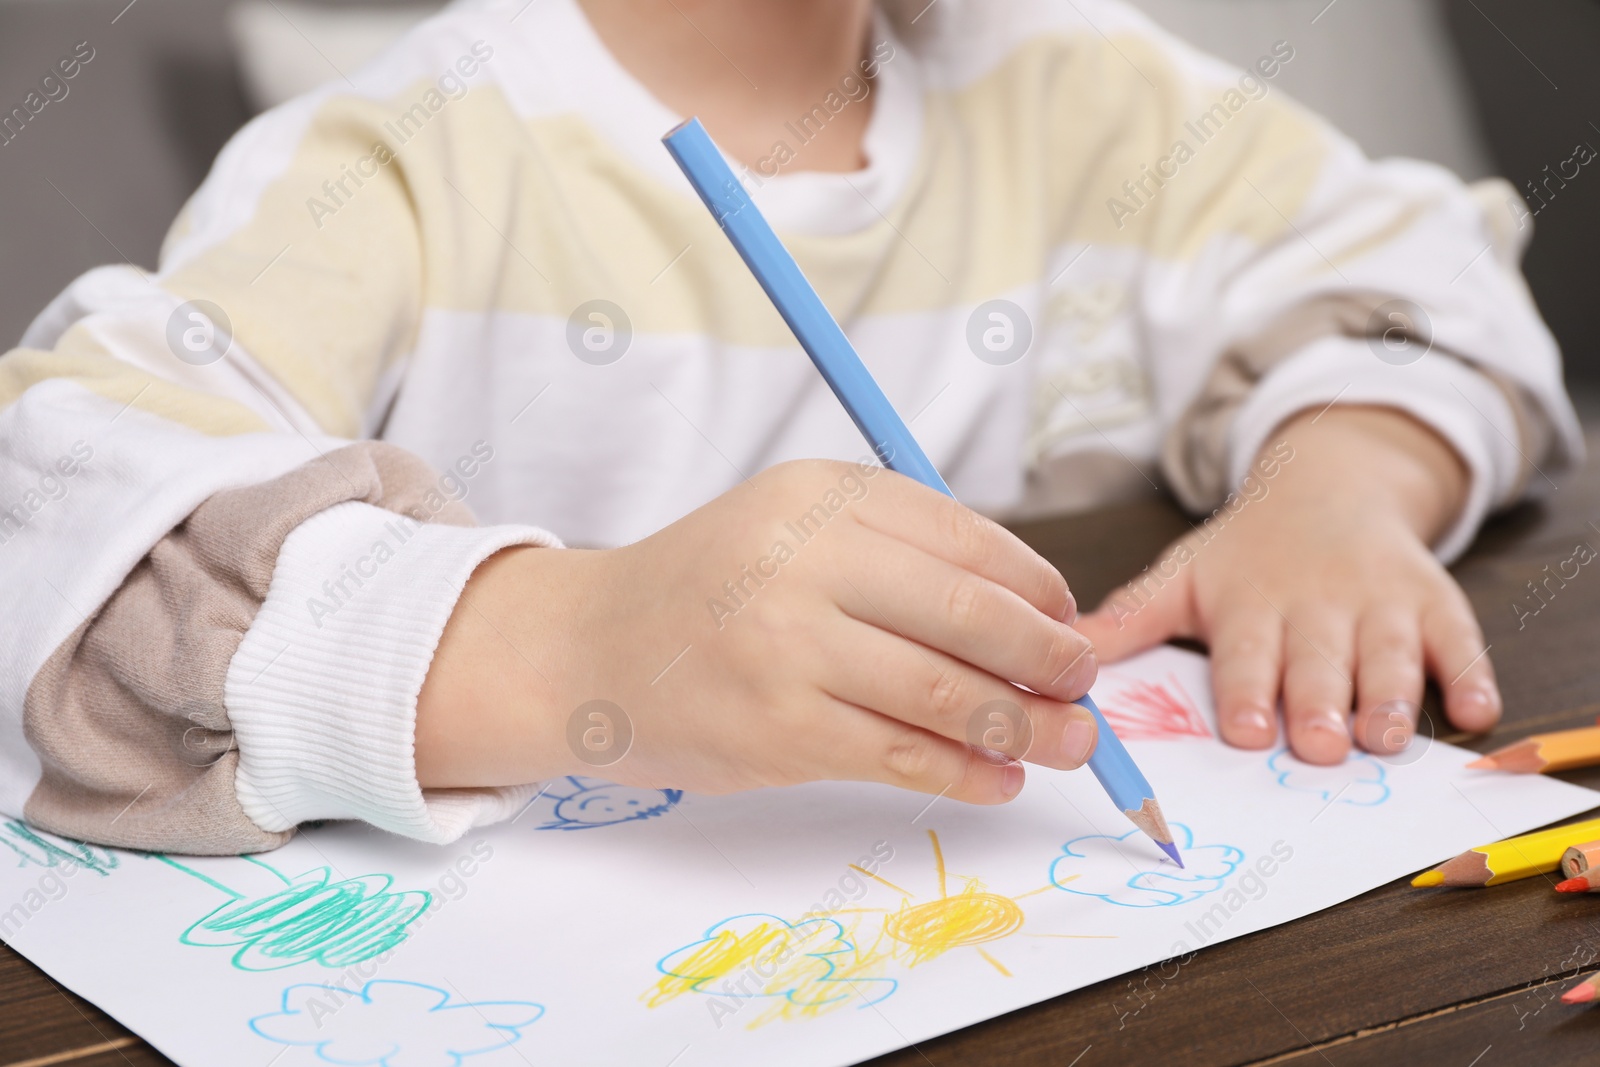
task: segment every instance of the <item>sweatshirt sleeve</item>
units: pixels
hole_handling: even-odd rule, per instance
[[[460,485],[392,446],[352,442],[376,433],[414,343],[422,302],[424,233],[442,223],[418,217],[407,160],[391,156],[339,199],[336,217],[308,209],[308,195],[352,160],[373,160],[387,111],[382,101],[328,91],[261,116],[231,141],[169,235],[156,273],[111,266],[88,273],[54,301],[0,367],[0,615],[0,812],[66,835],[118,846],[197,853],[234,853],[276,847],[304,820],[354,818],[423,840],[444,841],[512,810],[522,790],[420,791],[412,757],[415,700],[441,632],[473,567],[507,544],[558,545],[554,537],[528,526],[477,527],[447,489]],[[462,462],[489,462],[493,446],[477,441]]]
[[[474,527],[464,505],[441,494],[438,477],[423,462],[391,445],[365,443],[348,446],[264,483],[215,493],[155,545],[97,611],[54,650],[26,692],[23,726],[42,769],[23,812],[31,823],[69,836],[139,848],[223,854],[276,846],[300,821],[357,818],[424,841],[451,841],[472,825],[509,814],[526,790],[419,790],[413,760],[415,703],[431,657],[467,577],[478,563],[506,545],[556,543],[535,529],[514,526]]]
[[[1149,258],[1132,298],[1139,336],[1146,345],[1165,432],[1160,468],[1183,504],[1197,513],[1214,509],[1244,478],[1285,419],[1334,404],[1386,405],[1417,418],[1452,445],[1472,474],[1469,501],[1433,548],[1446,561],[1463,551],[1486,515],[1532,490],[1547,490],[1583,457],[1582,435],[1563,387],[1559,351],[1533,305],[1517,265],[1533,221],[1510,184],[1496,180],[1469,187],[1441,167],[1410,160],[1369,161],[1353,142],[1286,97],[1273,81],[1296,57],[1288,40],[1269,45],[1253,68],[1243,72],[1201,55],[1117,3],[1093,6],[1141,43],[1122,45],[1149,77],[1134,98],[1165,131],[1104,206],[1116,242],[1138,242]]]

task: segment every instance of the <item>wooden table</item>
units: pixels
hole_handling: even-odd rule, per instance
[[[1112,1064],[1230,1065],[1279,1063],[1323,1067],[1417,1063],[1478,1067],[1538,1062],[1543,1067],[1600,1063],[1600,1010],[1569,1009],[1556,999],[1571,977],[1600,965],[1600,899],[1558,897],[1543,878],[1480,891],[1419,892],[1399,881],[1313,916],[1205,949],[1180,968],[1153,968],[1081,990],[874,1061],[874,1067],[955,1067],[970,1064],[1096,1067]],[[1429,710],[1439,737],[1481,750],[1539,731],[1592,724],[1600,710],[1600,570],[1586,568],[1520,629],[1514,608],[1544,569],[1570,557],[1580,540],[1600,547],[1599,463],[1534,503],[1495,520],[1455,570],[1482,618],[1506,700],[1506,721],[1491,739],[1460,739],[1440,723],[1431,697]],[[11,950],[0,945],[0,1067],[70,1063],[77,1067],[142,1067],[169,1062],[92,1005],[63,990]],[[1139,570],[1164,543],[1184,529],[1184,518],[1165,503],[1145,502],[1018,527],[1018,532],[1061,568],[1086,606]],[[1563,776],[1599,788],[1599,769]],[[1600,454],[1600,434],[1592,434],[1590,450]]]

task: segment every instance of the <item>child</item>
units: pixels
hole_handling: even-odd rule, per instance
[[[355,818],[435,843],[517,811],[542,781],[592,773],[633,786],[717,792],[818,779],[871,779],[982,804],[1015,796],[1027,761],[1071,769],[1094,750],[1094,723],[1079,706],[1097,665],[1182,633],[1210,644],[1223,737],[1259,749],[1278,736],[1314,763],[1406,744],[1428,671],[1455,726],[1488,729],[1501,705],[1471,608],[1444,569],[1489,512],[1577,461],[1581,445],[1554,349],[1513,266],[1520,238],[1499,199],[1418,162],[1374,163],[1272,86],[1296,48],[1277,41],[1244,73],[1195,54],[1119,3],[820,0],[489,0],[448,9],[369,67],[259,118],[233,139],[170,232],[157,274],[107,267],[80,278],[41,315],[3,366],[4,702],[0,810],[65,835],[140,848],[223,854],[276,847],[304,820]],[[1098,612],[1081,616],[1059,573],[991,521],[878,465],[658,142],[687,114],[701,116],[963,502],[994,516],[1104,504],[1163,480],[1204,522]]]

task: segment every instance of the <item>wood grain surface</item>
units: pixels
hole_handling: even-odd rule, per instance
[[[1569,980],[1600,965],[1600,896],[1557,896],[1544,878],[1479,891],[1423,892],[1397,882],[1312,916],[1203,950],[1182,968],[1150,969],[1105,982],[873,1061],[874,1067],[943,1067],[978,1063],[1007,1067],[1085,1067],[1129,1063],[1232,1065],[1279,1063],[1329,1067],[1422,1063],[1480,1067],[1536,1061],[1546,1066],[1600,1062],[1600,1009],[1567,1008],[1556,999]],[[1437,736],[1482,752],[1539,731],[1593,724],[1600,713],[1600,569],[1585,568],[1533,616],[1520,619],[1513,605],[1582,541],[1600,548],[1600,470],[1593,467],[1545,491],[1545,498],[1494,520],[1455,570],[1481,617],[1506,701],[1506,721],[1488,738],[1460,738],[1439,721],[1433,695],[1426,706]],[[169,1063],[98,1009],[61,989],[10,949],[0,945],[0,1067],[156,1065]],[[1143,567],[1163,544],[1186,529],[1187,519],[1163,502],[1151,500],[1016,527],[1018,533],[1061,568],[1086,609]],[[1600,769],[1562,773],[1566,779],[1600,789]]]

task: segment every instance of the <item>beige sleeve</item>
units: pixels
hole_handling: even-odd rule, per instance
[[[42,764],[42,775],[24,807],[29,822],[55,833],[123,847],[207,854],[231,854],[275,848],[293,833],[264,831],[244,813],[234,791],[239,752],[223,696],[227,668],[270,588],[280,546],[305,519],[339,503],[357,501],[435,522],[470,527],[473,517],[460,502],[437,503],[435,474],[424,462],[393,446],[372,442],[350,445],[266,483],[214,494],[150,551],[107,602],[56,649],[30,684],[24,703],[24,733]]]
[[[1280,221],[1275,233],[1255,244],[1240,242],[1185,274],[1189,290],[1176,307],[1157,277],[1137,295],[1153,327],[1146,333],[1164,421],[1160,468],[1184,507],[1202,514],[1223,505],[1243,485],[1288,418],[1340,404],[1390,408],[1414,418],[1451,446],[1469,473],[1467,495],[1455,519],[1430,547],[1447,563],[1466,549],[1486,515],[1532,492],[1546,491],[1582,457],[1583,436],[1563,386],[1559,350],[1540,319],[1517,264],[1530,227],[1516,191],[1499,179],[1466,186],[1441,168],[1405,160],[1370,161],[1349,141],[1322,127],[1315,180],[1290,199],[1259,183],[1307,153],[1262,140],[1271,162],[1229,158],[1220,148],[1192,173],[1227,189],[1243,187],[1242,217]]]
[[[1196,511],[1213,505],[1234,488],[1230,467],[1237,464],[1229,449],[1235,420],[1259,384],[1276,368],[1320,340],[1333,338],[1360,343],[1352,351],[1351,379],[1380,365],[1368,348],[1375,312],[1393,297],[1379,292],[1348,291],[1320,296],[1294,308],[1268,328],[1227,348],[1216,361],[1198,394],[1177,418],[1164,439],[1161,457],[1162,470],[1179,499]],[[1554,445],[1554,429],[1527,388],[1492,367],[1472,366],[1498,390],[1514,418],[1517,432],[1516,450],[1522,460],[1512,496],[1520,495],[1534,471],[1535,457],[1546,457]],[[1458,359],[1433,345],[1434,358]],[[1413,343],[1431,345],[1432,337],[1413,337]],[[1264,427],[1262,432],[1270,434],[1276,427]],[[1370,401],[1382,406],[1383,398]],[[1284,411],[1286,418],[1298,412]]]

